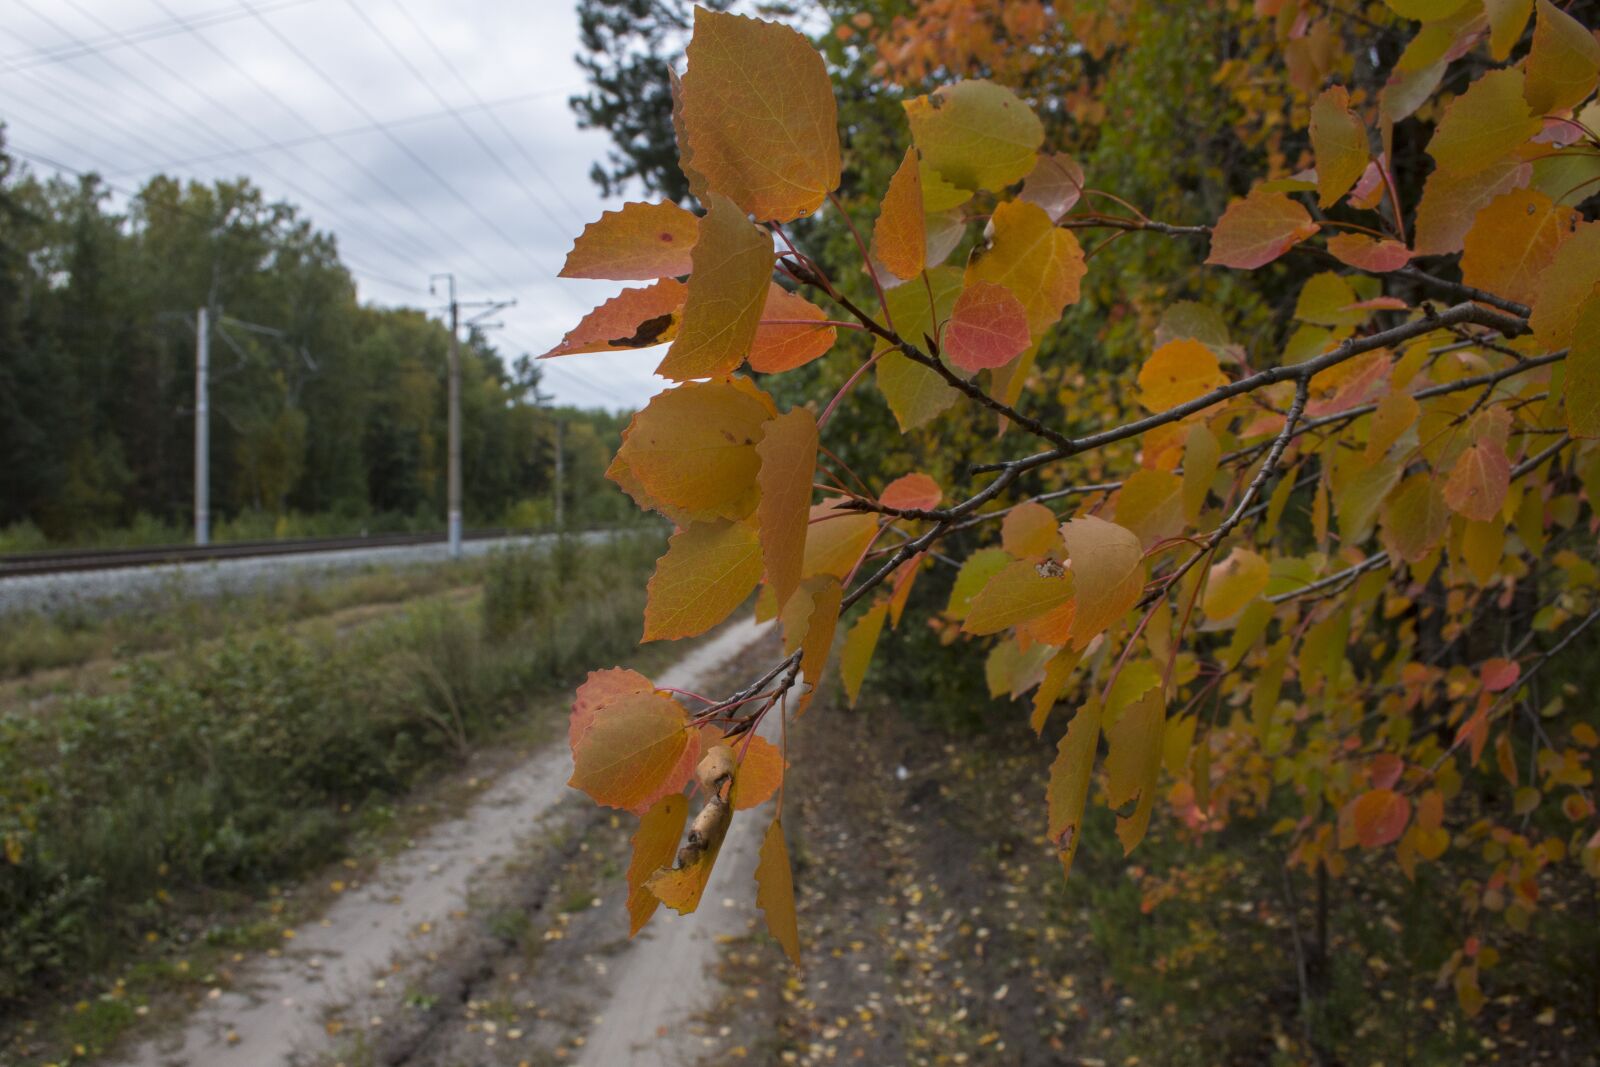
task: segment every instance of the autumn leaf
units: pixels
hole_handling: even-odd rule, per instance
[[[1481,439],[1471,445],[1458,457],[1444,486],[1443,499],[1450,509],[1469,519],[1486,522],[1498,517],[1510,485],[1510,465],[1501,442],[1489,439]]]
[[[1465,0],[1385,0],[1389,7],[1404,18],[1419,20],[1425,22],[1434,22],[1453,14],[1464,5]]]
[[[745,740],[737,739],[731,743],[735,750],[744,746],[743,756],[739,760],[728,799],[735,811],[747,810],[761,805],[774,796],[783,780],[786,764],[782,754],[778,748],[759,735],[748,736],[748,748]]]
[[[696,241],[699,222],[696,216],[672,202],[652,203],[628,202],[620,210],[604,212],[599,220],[586,226],[569,253],[559,277],[623,280],[646,280],[687,275],[691,269],[691,251]]]
[[[569,721],[569,745],[575,752],[581,739],[592,726],[599,711],[604,707],[628,696],[653,693],[654,687],[650,680],[637,672],[624,668],[614,668],[607,670],[591,671],[576,692]]]
[[[973,599],[963,627],[965,632],[980,635],[991,634],[1045,615],[1071,602],[1073,598],[1073,581],[1070,574],[1054,576],[1040,572],[1039,566],[1027,561],[1018,561],[1009,564],[993,576]]]
[[[765,581],[773,590],[780,610],[801,582],[818,445],[818,432],[814,416],[806,407],[797,407],[767,423],[762,440],[755,446],[761,463],[756,482],[760,493],[757,515]]]
[[[841,610],[842,590],[839,581],[830,575],[806,580],[805,587],[811,597],[813,605],[801,646],[801,671],[809,687],[808,692],[802,697],[799,710],[804,710],[821,680],[831,649]]]
[[[1080,649],[1097,635],[1118,621],[1137,603],[1143,590],[1145,574],[1142,548],[1136,534],[1112,523],[1090,515],[1066,522],[1061,529],[1074,576],[1077,616],[1073,625],[1072,646]]]
[[[1183,482],[1181,477],[1168,471],[1149,468],[1142,468],[1128,477],[1117,494],[1114,515],[1116,523],[1132,531],[1146,548],[1178,533],[1184,525]]]
[[[1046,212],[1035,204],[1014,200],[1001,203],[992,215],[993,239],[988,249],[975,250],[966,270],[966,287],[971,288],[975,283],[988,282],[1003,286],[1015,296],[1026,310],[1030,335],[1037,339],[1060,319],[1064,307],[1079,300],[1079,284],[1087,269],[1082,251],[1072,232],[1054,226]]]
[[[793,890],[792,873],[780,818],[775,816],[764,837],[755,874],[758,887],[757,902],[763,911],[769,931],[795,965],[800,963],[797,916]]]
[[[743,212],[725,197],[711,194],[692,255],[693,265],[679,333],[656,373],[678,381],[727,375],[741,366],[753,343],[768,295],[774,256],[770,237],[748,221]]]
[[[747,523],[724,521],[715,523],[695,523],[673,535],[648,585],[643,641],[683,638],[702,634],[721,622],[746,599],[762,576],[762,557],[760,537]]]
[[[978,280],[964,288],[957,300],[945,331],[943,350],[953,364],[968,371],[999,367],[1011,362],[1027,348],[1031,342],[1027,310],[1008,288]]]
[[[770,400],[754,389],[731,382],[688,383],[659,394],[639,413],[618,454],[639,487],[653,499],[683,510],[693,519],[744,518],[757,504],[756,480],[760,462],[756,447],[773,412]]]
[[[1057,755],[1050,768],[1046,798],[1049,836],[1057,849],[1064,876],[1068,876],[1080,841],[1083,817],[1091,776],[1093,761],[1100,734],[1101,711],[1098,702],[1091,701],[1077,711],[1057,747]]]
[[[1377,273],[1385,273],[1400,269],[1408,264],[1412,257],[1412,252],[1401,242],[1390,239],[1377,239],[1364,234],[1342,233],[1328,239],[1327,250],[1343,263],[1361,270]]]
[[[1217,436],[1202,422],[1196,422],[1189,430],[1185,441],[1182,494],[1185,520],[1191,523],[1197,521],[1203,508],[1219,465],[1221,450]]]
[[[897,351],[889,351],[880,357],[875,372],[877,384],[903,432],[926,423],[958,401],[961,395],[933,369],[911,360]],[[925,344],[924,337],[936,339],[940,325],[947,319],[963,286],[963,271],[950,267],[938,267],[926,272],[927,285],[903,285],[890,290],[887,295],[889,311],[901,336],[919,345]]]
[[[887,507],[903,510],[929,510],[937,507],[942,500],[943,492],[938,482],[928,475],[918,472],[914,472],[897,478],[886,486],[880,495],[878,502]]]
[[[1351,841],[1369,849],[1376,849],[1392,843],[1400,838],[1410,817],[1410,802],[1402,795],[1387,787],[1365,791],[1348,804],[1343,815],[1348,818],[1352,834]]]
[[[646,886],[658,900],[680,914],[689,914],[697,910],[724,840],[732,811],[724,804],[721,808],[722,817],[712,826],[706,846],[699,850],[691,861],[683,866],[662,868],[647,879]]]
[[[1532,165],[1514,158],[1505,158],[1470,174],[1458,174],[1436,170],[1426,178],[1417,208],[1413,242],[1414,251],[1417,256],[1446,254],[1462,250],[1464,239],[1480,211],[1497,197],[1527,184],[1531,177]]]
[[[1313,103],[1310,110],[1310,134],[1317,167],[1319,203],[1325,208],[1332,206],[1356,183],[1366,169],[1370,154],[1366,129],[1360,119],[1350,110],[1347,89],[1336,85],[1324,90]]]
[[[1461,265],[1463,282],[1515,301],[1531,304],[1538,293],[1538,281],[1553,260],[1560,246],[1572,233],[1580,217],[1574,209],[1557,206],[1548,196],[1536,190],[1524,189],[1504,193],[1479,212],[1465,238]]]
[[[1596,287],[1580,305],[1572,335],[1571,350],[1566,360],[1565,411],[1568,430],[1575,438],[1600,438],[1600,287]]]
[[[1532,114],[1523,93],[1523,72],[1514,68],[1490,71],[1475,82],[1445,110],[1426,149],[1441,171],[1467,175],[1486,169],[1510,154],[1517,147],[1539,133],[1542,127],[1541,119]]]
[[[985,80],[969,80],[938,88],[931,96],[921,96],[904,102],[915,145],[929,166],[958,188],[998,191],[1032,172],[1045,134],[1041,123],[1031,109],[1010,90]]]
[[[1600,77],[1600,43],[1590,30],[1548,0],[1538,0],[1536,25],[1531,48],[1526,59],[1526,81],[1523,91],[1526,102],[1536,117],[1573,108],[1589,96]]]
[[[1295,245],[1318,232],[1319,228],[1304,207],[1284,194],[1255,189],[1247,197],[1232,201],[1212,231],[1210,252],[1206,263],[1242,269],[1255,269],[1275,260]]]
[[[761,373],[780,373],[803,366],[829,352],[835,344],[837,331],[833,325],[825,325],[826,313],[804,297],[771,282],[759,319],[771,323],[757,326],[748,355],[750,368]]]
[[[927,265],[927,241],[924,204],[917,150],[908,148],[885,193],[872,237],[873,254],[892,274],[901,279],[915,278]]]
[[[1142,366],[1138,376],[1139,401],[1148,411],[1162,412],[1188,402],[1226,383],[1228,379],[1221,371],[1219,362],[1210,347],[1196,340],[1182,339],[1167,342],[1155,350]]]
[[[631,840],[632,854],[626,876],[628,891],[626,904],[630,919],[629,937],[635,936],[653,915],[660,901],[646,886],[646,881],[659,869],[671,864],[687,820],[688,800],[682,793],[673,793],[660,799],[643,815]]]
[[[1583,222],[1559,248],[1550,265],[1540,276],[1529,323],[1539,341],[1551,349],[1565,348],[1574,338],[1574,324],[1596,285],[1600,283],[1600,222]]]
[[[1448,530],[1450,511],[1438,482],[1430,474],[1418,473],[1407,478],[1389,500],[1383,511],[1383,536],[1385,545],[1392,554],[1408,563],[1417,563],[1441,544]]]
[[[1202,611],[1206,618],[1214,622],[1234,618],[1253,600],[1265,590],[1270,576],[1270,566],[1267,560],[1255,552],[1242,547],[1234,547],[1227,557],[1212,566],[1209,573],[1202,602]]]
[[[784,222],[813,213],[839,182],[841,168],[836,102],[822,57],[801,34],[782,24],[696,7],[693,34],[687,50],[687,70],[682,79],[681,142],[687,145],[694,169],[703,176],[713,193],[727,197],[756,219]]]
[[[1037,205],[1042,208],[1053,222],[1059,222],[1077,203],[1083,194],[1085,177],[1081,167],[1070,157],[1062,153],[1038,156],[1037,164],[1024,181],[1019,198]]]
[[[873,514],[840,508],[843,498],[835,498],[811,507],[801,573],[806,577],[827,573],[841,580],[849,576],[876,534],[878,521]]]
[[[1388,393],[1378,401],[1372,416],[1365,452],[1369,461],[1380,459],[1403,434],[1417,423],[1420,411],[1420,405],[1409,393]]]
[[[859,617],[846,636],[840,663],[840,673],[850,707],[855,706],[882,629],[887,613],[888,603],[878,602]]]
[[[950,618],[958,620],[964,619],[970,610],[974,599],[985,587],[991,578],[1014,561],[1002,548],[985,548],[973,552],[966,557],[958,571],[947,605],[946,613]]]
[[[699,735],[688,728],[688,715],[679,703],[660,693],[627,694],[599,709],[592,724],[574,747],[574,772],[568,784],[587,793],[600,805],[644,813],[660,798],[679,791],[689,779],[699,753]]]
[[[1002,521],[1002,544],[1006,552],[1019,559],[1036,561],[1052,554],[1059,555],[1065,550],[1059,534],[1059,519],[1047,506],[1033,501],[1026,501],[1011,509]]]
[[[627,289],[593,310],[556,345],[539,358],[546,358],[587,353],[629,350],[655,346],[672,340],[677,334],[688,290],[682,283],[672,279],[663,279],[648,287]]]
[[[1126,855],[1141,841],[1146,832],[1153,807],[1162,757],[1162,745],[1165,722],[1165,703],[1160,686],[1155,686],[1146,690],[1124,708],[1119,716],[1104,729],[1107,742],[1107,798],[1112,806],[1120,808],[1137,797],[1136,807],[1130,815],[1118,817],[1116,832]]]

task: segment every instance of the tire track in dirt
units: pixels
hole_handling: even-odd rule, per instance
[[[343,896],[279,956],[259,958],[243,968],[233,989],[215,991],[176,1032],[145,1042],[119,1063],[132,1067],[251,1067],[318,1062],[329,1043],[325,1020],[345,1006],[368,997],[378,976],[392,984],[394,977],[448,954],[450,946],[471,937],[469,892],[476,882],[497,876],[543,832],[569,796],[570,753],[557,742],[503,775],[461,816],[430,829],[411,849],[384,865],[364,886]],[[705,968],[715,957],[714,931],[693,929],[703,915],[663,924],[678,917],[663,909],[661,933],[638,942],[639,971],[627,952],[620,959],[615,989],[645,984],[645,970],[668,967],[681,985],[653,998],[630,991],[625,1010],[602,1012],[590,1046],[628,1047],[646,1026],[649,1039],[700,1005],[680,994],[709,995]],[[741,619],[657,678],[662,686],[692,689],[763,636],[765,628]],[[753,834],[730,832],[719,871],[706,895],[707,904],[718,901],[749,850],[747,880],[754,867]],[[649,1063],[630,1052],[602,1063]],[[649,984],[667,981],[667,970],[656,971]],[[760,818],[735,820],[746,829]]]

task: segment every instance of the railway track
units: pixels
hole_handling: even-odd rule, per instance
[[[418,534],[394,534],[278,540],[226,542],[203,546],[189,545],[167,545],[120,549],[70,549],[0,555],[0,578],[67,573],[121,568],[337,551],[424,545],[446,542],[446,533],[435,532]],[[469,541],[510,537],[529,532],[494,529],[464,532],[463,539]]]

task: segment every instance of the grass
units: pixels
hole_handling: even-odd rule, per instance
[[[652,535],[593,545],[565,542],[550,552],[500,553],[481,565],[482,597],[431,601],[349,633],[327,624],[292,629],[275,622],[126,666],[122,688],[104,695],[70,695],[42,714],[19,709],[0,714],[0,837],[10,861],[0,865],[0,1015],[21,1016],[44,1001],[95,988],[88,1015],[112,1014],[115,1026],[83,1021],[86,1048],[103,1047],[126,1013],[93,977],[118,967],[144,942],[188,943],[221,953],[266,944],[283,923],[255,918],[217,927],[209,917],[340,857],[354,836],[395,823],[407,791],[473,746],[523,725],[529,697],[559,691],[597,661],[627,657],[636,644],[645,577],[660,544]],[[272,608],[286,618],[305,608],[292,603]],[[217,609],[195,606],[201,618]]]

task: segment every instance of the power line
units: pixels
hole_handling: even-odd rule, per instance
[[[358,0],[346,0],[347,6],[361,20],[468,135],[494,164],[520,188],[552,225],[558,235],[564,238],[569,235],[573,222],[558,219],[543,201],[478,133],[458,110],[447,101],[428,78],[359,5]]]
[[[124,47],[134,43],[158,39],[184,32],[192,27],[217,25],[248,17],[249,13],[235,9],[222,9],[170,22],[154,24],[128,31],[119,37],[113,35],[93,40],[77,40],[66,46],[52,49],[31,49],[0,58],[0,73],[11,73],[34,67],[53,64]],[[273,12],[306,4],[312,0],[279,0],[270,6]]]
[[[520,254],[539,272],[545,269],[521,246],[512,241],[503,228],[492,221],[474,204],[469,201],[408,145],[388,130],[382,130],[385,137],[417,166],[426,173],[489,230],[497,234],[507,246]],[[241,0],[243,6],[254,14],[258,22],[271,33],[274,37],[369,123],[377,123],[376,119],[362,103],[336,82],[302,50],[259,13],[247,0]]]

